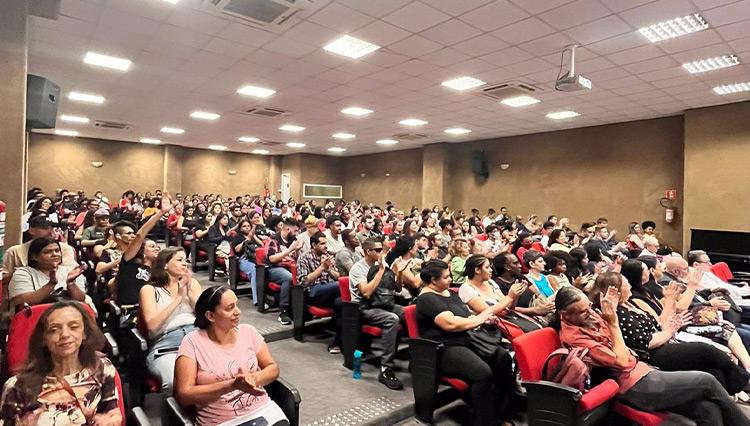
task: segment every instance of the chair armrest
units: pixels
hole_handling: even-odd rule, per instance
[[[109,306],[111,312],[118,317],[122,315],[122,311],[120,306],[113,300],[109,300],[108,302],[108,306]]]
[[[119,347],[116,341],[110,332],[107,332],[103,334],[106,340],[107,344],[107,345],[110,349],[112,357],[116,358],[119,357]]]
[[[137,406],[138,407],[133,407],[130,413],[130,418],[127,422],[128,425],[132,424],[140,426],[152,426],[145,412],[141,407]]]
[[[171,396],[167,398],[166,403],[168,412],[167,415],[172,425],[180,425],[191,426],[194,424],[192,420],[186,414],[178,403],[175,398]]]
[[[266,391],[274,402],[280,407],[287,417],[291,426],[295,426],[299,424],[299,406],[301,402],[301,397],[298,390],[292,385],[281,377],[280,376],[277,380],[265,386]]]
[[[131,336],[137,344],[137,348],[141,351],[145,353],[148,349],[148,342],[140,332],[135,328],[130,328],[130,334]]]
[[[526,388],[530,399],[532,393],[540,393],[538,394],[569,398],[577,402],[584,396],[578,389],[569,386],[554,382],[541,380],[536,381],[522,381],[522,385]]]
[[[613,379],[607,379],[584,394],[579,403],[579,411],[586,412],[594,409],[606,403],[614,398],[619,393],[619,386]]]

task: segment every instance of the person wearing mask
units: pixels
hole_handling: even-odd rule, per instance
[[[362,255],[359,253],[360,249],[360,243],[356,233],[353,229],[345,229],[342,233],[342,238],[345,245],[344,249],[340,250],[335,256],[335,264],[340,276],[348,276],[351,268],[355,263],[362,259]]]
[[[750,420],[740,410],[718,381],[708,373],[696,371],[671,372],[656,370],[638,359],[626,345],[618,321],[617,308],[621,295],[613,286],[600,296],[601,315],[592,309],[590,300],[577,288],[570,286],[560,290],[555,299],[556,311],[559,319],[560,339],[565,346],[586,348],[594,366],[607,368],[616,373],[615,379],[620,386],[619,399],[634,408],[646,411],[667,411],[676,413],[694,421],[699,426],[719,425],[736,426],[750,424]]]
[[[444,261],[436,260],[427,263],[421,271],[420,276],[424,283],[416,303],[416,312],[417,322],[421,337],[443,343],[444,347],[440,354],[440,374],[461,379],[468,383],[472,409],[472,425],[496,425],[499,420],[507,420],[509,415],[508,399],[511,395],[513,387],[512,360],[508,351],[498,345],[494,355],[484,359],[479,356],[469,344],[469,331],[482,325],[494,316],[501,315],[504,308],[502,304],[489,307],[477,315],[472,315],[470,310],[455,292],[449,290],[452,281],[449,267]]]
[[[188,266],[184,249],[171,247],[160,252],[151,272],[151,280],[141,288],[139,298],[142,318],[148,331],[149,350],[146,365],[152,375],[158,378],[162,386],[162,392],[166,395],[171,395],[176,353],[185,335],[194,329],[193,324],[195,320],[194,309],[197,299],[201,293],[200,283],[193,278]]]
[[[208,288],[200,294],[195,306],[196,315],[194,324],[197,329],[187,334],[180,345],[175,366],[175,397],[181,406],[195,406],[197,410],[197,424],[204,426],[220,425],[230,421],[236,424],[284,425],[289,424],[282,410],[268,395],[263,387],[275,381],[279,376],[279,368],[262,336],[252,325],[240,323],[240,311],[236,295],[226,286],[214,286]]]
[[[292,219],[285,219],[283,223],[281,231],[271,236],[268,243],[266,260],[268,267],[266,279],[277,283],[281,286],[279,300],[279,304],[281,311],[278,320],[283,325],[288,325],[292,324],[289,312],[290,295],[292,283],[291,265],[296,263],[296,258],[301,247],[301,243],[296,239],[298,230],[298,222]]]
[[[87,299],[86,290],[86,279],[82,276],[83,270],[80,266],[70,267],[61,265],[62,257],[59,243],[52,239],[43,237],[32,240],[28,252],[28,265],[16,269],[11,279],[8,290],[11,307],[19,307],[25,304],[34,305],[51,302],[60,299],[83,301]]]
[[[246,274],[250,282],[254,306],[258,303],[258,297],[256,275],[256,249],[263,246],[263,241],[255,235],[255,227],[249,219],[243,218],[237,223],[238,234],[230,241],[235,254],[238,258],[238,266],[240,270]]]
[[[105,339],[95,322],[79,303],[64,300],[51,306],[39,318],[29,340],[28,358],[18,372],[5,383],[0,401],[0,425],[77,425],[118,426],[124,424],[120,409],[116,381],[116,369],[109,360],[99,352],[104,347]]]
[[[361,304],[361,317],[364,324],[380,327],[383,331],[381,337],[383,352],[381,356],[381,368],[378,380],[389,388],[395,390],[402,389],[403,385],[393,372],[395,356],[397,350],[399,326],[403,317],[403,308],[395,303],[387,305],[383,304],[373,305],[372,301],[378,300],[374,296],[377,292],[396,293],[401,292],[401,287],[396,283],[394,274],[386,264],[385,259],[388,252],[386,247],[377,238],[367,238],[362,246],[365,256],[351,267],[349,278],[349,288],[353,302]]]
[[[319,232],[311,236],[311,251],[300,256],[297,260],[297,279],[300,284],[307,288],[308,292],[307,302],[311,305],[328,307],[338,311],[339,307],[335,303],[340,296],[340,292],[338,284],[339,274],[336,269],[334,257],[329,254],[326,234]],[[334,354],[340,353],[340,315],[336,312],[336,335],[333,342],[328,349],[329,353]]]

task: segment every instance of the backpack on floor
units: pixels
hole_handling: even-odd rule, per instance
[[[590,367],[585,358],[588,352],[587,348],[561,348],[552,352],[547,358],[544,364],[542,372],[542,379],[572,387],[577,389],[582,392],[588,390],[590,383]]]

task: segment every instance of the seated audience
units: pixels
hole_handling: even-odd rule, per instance
[[[337,252],[335,256],[335,264],[340,276],[348,276],[351,268],[355,263],[362,259],[362,255],[359,253],[360,249],[360,242],[357,235],[353,229],[345,229],[341,235],[345,245],[343,249]]]
[[[449,290],[451,283],[451,276],[448,264],[439,260],[428,262],[421,271],[420,276],[424,283],[416,304],[416,315],[421,336],[445,344],[440,354],[440,375],[455,377],[468,383],[472,410],[472,425],[493,425],[508,418],[509,400],[513,391],[512,360],[508,351],[499,345],[493,356],[483,359],[474,350],[470,344],[469,331],[475,329],[502,312],[503,304],[490,307],[473,317],[470,310],[455,292]]]
[[[293,278],[291,270],[296,264],[296,257],[298,252],[301,247],[301,243],[296,239],[298,228],[298,223],[292,219],[285,219],[281,231],[272,235],[268,243],[266,260],[268,267],[266,274],[266,280],[278,283],[281,287],[279,298],[280,313],[278,319],[282,325],[288,325],[292,324],[289,305],[290,303],[290,296]]]
[[[417,247],[414,238],[407,235],[398,238],[394,247],[388,252],[385,263],[389,264],[396,277],[396,282],[401,286],[407,289],[412,296],[416,295],[422,284],[419,274],[423,261],[417,258]]]
[[[256,275],[256,249],[263,246],[263,242],[255,233],[255,227],[249,219],[244,218],[239,220],[237,226],[238,232],[231,242],[233,250],[238,259],[238,266],[240,270],[245,273],[250,281],[253,302],[256,306],[259,302],[258,297]]]
[[[388,267],[385,261],[387,249],[382,242],[375,238],[367,238],[363,244],[364,257],[352,266],[349,276],[349,286],[352,302],[361,304],[361,317],[364,324],[381,327],[383,331],[380,339],[382,343],[381,368],[378,380],[391,389],[402,389],[403,385],[396,376],[393,370],[398,341],[399,325],[403,317],[403,308],[395,303],[395,294],[401,291],[401,286],[396,282],[394,274]]]
[[[678,371],[672,372],[657,370],[639,360],[626,345],[618,322],[617,307],[621,296],[616,288],[611,287],[600,296],[601,315],[594,311],[588,298],[577,288],[570,286],[560,290],[555,299],[556,311],[559,315],[560,337],[563,344],[572,347],[586,348],[594,366],[609,368],[620,387],[619,399],[637,409],[647,411],[668,411],[676,413],[696,422],[699,426],[720,425],[740,426],[750,424],[750,420],[740,410],[732,398],[712,374],[696,371]]]
[[[453,284],[457,286],[463,284],[466,279],[465,270],[465,264],[471,253],[469,243],[463,239],[457,239],[451,243],[449,250],[449,255],[451,256],[450,263]]]
[[[12,246],[3,254],[3,281],[8,283],[16,268],[28,265],[28,253],[31,242],[30,240],[22,244]],[[40,216],[30,219],[28,233],[32,239],[41,238],[55,239],[56,234],[54,228],[54,224],[49,221],[47,217]],[[64,242],[60,242],[61,260],[61,265],[73,268],[76,266],[75,253],[74,249],[68,244]]]
[[[562,229],[557,228],[551,231],[549,238],[549,243],[550,243],[548,247],[550,251],[562,251],[567,253],[570,252],[571,248],[568,244],[568,240],[566,232]]]
[[[84,301],[86,297],[86,279],[82,276],[83,270],[80,266],[73,267],[62,265],[60,243],[52,239],[41,237],[31,241],[28,250],[28,266],[16,268],[9,285],[9,299],[12,307],[18,307],[24,304],[35,305],[52,302],[61,299]]]
[[[339,309],[335,301],[340,298],[340,290],[338,284],[339,274],[336,269],[334,257],[330,255],[327,245],[328,240],[323,232],[318,232],[311,237],[311,251],[300,256],[297,260],[297,281],[307,289],[308,295],[306,302],[312,305]],[[340,326],[336,325],[337,331],[333,342],[328,349],[329,353],[335,354],[340,353]]]
[[[544,258],[547,270],[549,271],[547,278],[550,284],[553,289],[558,289],[563,286],[572,285],[566,273],[567,269],[567,264],[565,258],[562,256],[566,254],[565,252],[554,252],[550,251]]]
[[[110,361],[97,351],[104,347],[105,339],[95,322],[79,303],[64,301],[54,304],[42,314],[29,340],[28,358],[18,374],[5,382],[0,403],[0,425],[78,425],[119,426],[124,424],[118,402],[119,396],[116,387],[116,370]]]
[[[493,258],[493,280],[499,287],[504,294],[509,294],[512,285],[519,282],[525,282],[529,284],[524,293],[517,299],[515,310],[520,313],[534,318],[536,322],[542,323],[546,323],[545,318],[554,312],[554,302],[551,300],[540,301],[533,305],[534,293],[530,290],[531,284],[526,277],[522,275],[520,262],[516,256],[509,253]]]
[[[140,291],[141,316],[148,332],[149,350],[147,357],[147,366],[151,374],[159,379],[165,394],[171,394],[176,354],[184,336],[194,329],[193,324],[195,320],[194,310],[196,302],[201,292],[200,284],[193,278],[187,264],[184,249],[171,247],[160,252],[153,266],[149,283],[143,286]]]
[[[311,248],[310,245],[310,237],[314,234],[320,230],[317,225],[317,219],[312,215],[308,215],[303,222],[305,227],[305,232],[300,232],[297,237],[301,244],[301,247],[298,253],[303,254],[309,252]]]
[[[538,300],[545,300],[553,297],[555,293],[558,289],[552,285],[546,275],[543,274],[546,264],[544,259],[541,253],[535,250],[528,250],[524,255],[523,260],[529,272],[525,277],[533,284],[530,288]]]
[[[358,239],[359,245],[362,245],[367,238],[373,237],[377,235],[374,231],[375,225],[375,219],[370,215],[364,215],[362,222],[362,230],[356,233],[356,238]]]
[[[342,238],[341,233],[344,228],[344,224],[339,216],[333,215],[326,218],[326,225],[327,229],[324,233],[328,241],[328,252],[334,255],[344,248],[344,242]]]
[[[263,387],[275,381],[279,376],[279,369],[261,335],[252,325],[240,324],[240,311],[235,294],[226,286],[213,286],[202,292],[196,301],[194,326],[199,328],[187,334],[179,346],[175,368],[175,397],[182,406],[195,406],[197,410],[197,425],[210,426],[233,422],[230,424],[259,424],[277,426],[288,426],[289,423],[280,407],[270,399]]]

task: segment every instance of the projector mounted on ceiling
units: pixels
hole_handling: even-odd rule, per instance
[[[561,63],[561,69],[555,84],[555,89],[559,91],[570,92],[592,89],[592,85],[591,81],[583,76],[575,74],[575,49],[580,46],[575,44],[566,47],[562,52]],[[567,73],[561,76],[562,70],[562,63],[564,59],[565,52],[569,52],[569,65]]]

